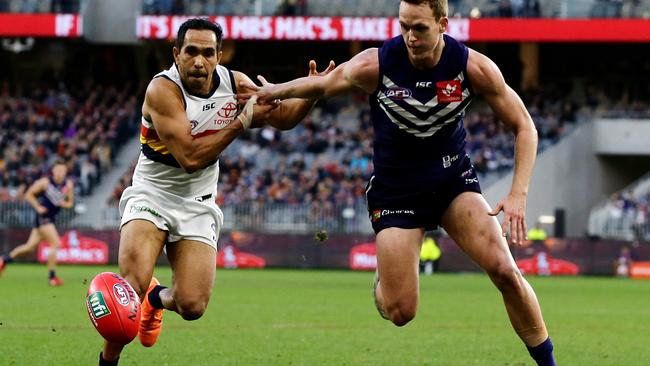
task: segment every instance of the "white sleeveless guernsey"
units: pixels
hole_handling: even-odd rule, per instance
[[[219,172],[218,161],[216,155],[214,162],[205,168],[189,174],[183,170],[156,133],[153,122],[143,117],[140,138],[142,149],[133,177],[133,187],[142,185],[184,197],[198,197],[216,193]],[[214,87],[207,95],[200,95],[192,94],[184,88],[176,65],[174,63],[171,68],[158,74],[154,77],[164,77],[175,83],[182,92],[187,119],[177,123],[190,123],[192,136],[198,138],[219,132],[231,123],[238,112],[238,105],[235,97],[236,89],[233,75],[230,70],[218,64],[213,75]]]

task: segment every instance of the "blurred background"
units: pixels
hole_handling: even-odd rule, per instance
[[[225,33],[223,65],[251,76],[261,74],[274,83],[307,74],[310,58],[323,67],[331,59],[339,64],[367,47],[379,47],[382,41],[398,34],[397,0],[84,0],[0,0],[0,251],[4,253],[26,240],[33,221],[33,210],[23,199],[26,187],[48,172],[52,162],[62,158],[68,163],[77,186],[76,206],[60,215],[58,227],[65,240],[60,261],[74,263],[116,263],[119,237],[117,204],[122,191],[129,185],[139,150],[140,111],[144,90],[151,77],[172,64],[172,40],[180,24],[190,16],[208,16],[223,26]],[[650,276],[650,60],[650,0],[449,0],[450,34],[496,61],[509,84],[521,95],[539,131],[539,154],[528,198],[527,224],[541,235],[513,252],[525,273],[614,275],[621,255],[636,263],[635,276]],[[365,94],[321,101],[310,116],[297,128],[283,133],[268,127],[251,131],[231,144],[221,156],[218,202],[226,217],[220,240],[222,266],[247,266],[373,269],[376,262],[364,194],[366,183],[372,172],[372,128]],[[514,138],[479,99],[469,107],[464,123],[470,135],[467,147],[477,169],[486,199],[493,205],[507,193],[512,177]],[[442,232],[436,239],[443,253],[440,272],[479,271]],[[330,238],[322,244],[314,241],[314,232],[326,229]]]

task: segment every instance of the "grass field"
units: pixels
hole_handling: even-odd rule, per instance
[[[445,274],[421,278],[422,293],[418,317],[406,327],[398,328],[379,318],[373,306],[370,294],[372,274],[341,271],[269,270],[258,271],[218,270],[215,290],[207,312],[200,320],[188,323],[175,314],[167,312],[162,336],[155,347],[146,349],[135,342],[125,349],[120,365],[447,365],[535,365],[510,327],[500,297],[484,275]],[[618,366],[650,365],[650,282],[603,278],[532,278],[528,279],[536,289],[556,347],[556,354],[560,365]],[[116,271],[114,267],[61,266],[58,273],[67,283],[59,289],[46,286],[44,266],[11,264],[0,279],[0,365],[95,365],[102,341],[90,323],[84,305],[87,283],[97,273],[107,270]],[[169,268],[158,268],[156,273],[163,283],[169,283],[171,276]]]

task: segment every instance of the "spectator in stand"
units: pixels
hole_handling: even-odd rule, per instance
[[[79,12],[78,5],[78,1],[76,5],[74,0],[51,0],[50,9],[50,13],[59,13],[70,14]]]
[[[524,12],[524,1],[526,0],[510,0],[510,5],[513,17],[522,17]]]
[[[532,18],[536,18],[541,16],[541,13],[539,0],[524,0],[525,6],[524,4],[523,16]]]
[[[298,15],[297,12],[297,0],[278,0],[277,15],[288,16],[293,16]]]
[[[498,17],[510,18],[513,17],[513,10],[511,6],[510,0],[500,0],[498,6],[498,8],[497,13]]]

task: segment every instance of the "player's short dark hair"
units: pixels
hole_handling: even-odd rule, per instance
[[[187,30],[191,29],[200,30],[210,30],[214,32],[216,36],[217,42],[216,48],[218,52],[221,48],[223,36],[223,31],[221,26],[217,23],[215,23],[205,18],[191,18],[184,22],[180,27],[178,31],[177,36],[175,43],[176,48],[180,50],[184,43],[185,37]]]
[[[427,4],[433,11],[436,21],[443,17],[447,17],[448,9],[448,0],[399,0],[407,3],[416,5]]]

